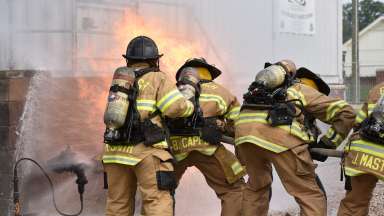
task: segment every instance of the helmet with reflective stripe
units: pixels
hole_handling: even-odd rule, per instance
[[[122,56],[128,60],[155,60],[161,57],[162,55],[163,54],[159,55],[158,48],[156,44],[151,38],[144,36],[138,36],[131,40],[127,47],[126,54]]]

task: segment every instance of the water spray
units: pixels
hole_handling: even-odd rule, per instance
[[[75,214],[68,214],[64,213],[58,209],[55,197],[55,189],[52,180],[42,166],[36,161],[30,158],[22,158],[17,161],[14,167],[14,177],[13,181],[14,185],[14,192],[13,194],[14,198],[15,212],[15,216],[22,216],[21,211],[20,200],[19,183],[17,169],[18,165],[23,161],[28,161],[32,163],[38,167],[41,171],[48,181],[52,196],[52,201],[55,209],[60,215],[65,216],[77,216],[81,214],[83,210],[83,195],[85,188],[85,184],[89,183],[86,177],[85,172],[86,165],[79,160],[76,153],[72,152],[69,147],[57,156],[47,161],[49,171],[50,170],[57,173],[69,172],[74,173],[77,177],[76,183],[78,186],[78,191],[80,198],[80,204],[81,206],[79,212]]]

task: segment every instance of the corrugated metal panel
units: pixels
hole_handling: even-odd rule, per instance
[[[9,5],[7,1],[8,0],[0,0],[0,6],[1,4],[0,11],[0,61],[0,70],[8,69],[10,65],[9,64],[9,35],[10,37],[9,32],[10,31],[9,26]]]
[[[99,61],[99,60],[116,62],[116,59],[112,59],[110,53],[105,52],[111,44],[111,31],[113,27],[112,23],[123,15],[124,11],[132,5],[124,1],[88,1],[84,0],[80,1],[72,0],[0,0],[6,3],[12,4],[12,31],[7,30],[5,31],[12,34],[12,52],[8,52],[7,46],[1,46],[0,51],[0,68],[6,69],[9,65],[9,58],[12,58],[16,69],[24,69],[28,68],[39,69],[54,71],[52,74],[62,76],[70,76],[82,73],[82,75],[94,75],[93,70],[97,70],[92,65],[92,61]],[[3,34],[0,37],[0,44],[8,44],[7,36]],[[8,13],[0,13],[5,17]],[[4,18],[2,22],[8,21]],[[116,57],[119,58],[120,52]],[[9,26],[5,24],[1,26]]]
[[[16,69],[33,69],[56,70],[71,70],[72,64],[71,60],[72,52],[72,18],[71,14],[72,0],[11,0],[12,8],[12,17],[13,21],[12,30],[12,58]]]
[[[121,16],[125,8],[132,8],[139,5],[138,13],[145,17],[153,17],[163,20],[167,25],[159,27],[168,31],[172,37],[182,38],[186,41],[198,41],[204,48],[201,55],[205,55],[214,63],[223,68],[224,72],[223,79],[237,80],[235,85],[239,85],[241,90],[245,90],[249,80],[254,78],[255,74],[263,65],[264,61],[273,61],[283,58],[290,58],[294,60],[300,65],[304,65],[325,76],[328,82],[340,82],[341,73],[339,69],[341,56],[340,49],[340,1],[326,0],[322,3],[316,2],[316,34],[312,36],[307,36],[277,33],[274,27],[274,13],[276,1],[266,0],[236,2],[228,0],[195,1],[181,0],[157,0],[135,1],[111,0],[13,0],[14,8],[15,27],[18,35],[14,44],[18,47],[21,42],[26,43],[21,47],[14,48],[18,67],[32,66],[39,67],[53,58],[55,63],[63,59],[57,66],[46,64],[44,69],[69,70],[78,68],[84,72],[92,69],[84,58],[102,58],[107,61],[118,61],[103,54],[110,41],[109,33],[112,21]],[[91,43],[94,47],[94,52],[84,54],[86,45]],[[30,56],[23,53],[22,48],[30,50]],[[69,60],[73,55],[75,60]],[[3,47],[0,52],[5,53]],[[119,58],[120,52],[115,56]],[[40,36],[28,36],[35,34]]]
[[[114,43],[112,32],[117,26],[114,25],[116,21],[122,18],[126,12],[124,8],[116,7],[110,7],[112,6],[105,7],[98,4],[86,4],[79,4],[76,10],[77,18],[76,51],[77,64],[75,67],[76,73],[83,75],[93,75],[109,73],[113,70],[112,66],[118,66],[121,61],[120,55],[123,51],[121,50],[117,53],[110,51],[117,46]]]
[[[316,34],[312,36],[308,36],[280,33],[276,32],[274,25],[277,1],[265,0],[239,2],[227,0],[216,0],[214,1],[195,1],[188,3],[197,15],[198,19],[207,32],[210,37],[214,39],[212,46],[217,48],[217,52],[224,60],[218,64],[225,64],[229,70],[230,76],[227,71],[222,76],[234,83],[234,87],[243,91],[261,68],[265,61],[276,61],[285,58],[293,59],[300,66],[305,66],[322,75],[329,83],[342,83],[341,72],[341,1],[325,0],[321,2],[316,1]]]

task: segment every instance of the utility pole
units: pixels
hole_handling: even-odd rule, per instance
[[[356,104],[360,103],[360,82],[359,63],[359,19],[358,12],[359,4],[359,0],[352,0],[352,84],[352,88],[353,102]]]

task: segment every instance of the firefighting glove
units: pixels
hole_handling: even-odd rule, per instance
[[[310,145],[310,148],[320,148],[331,149],[335,149],[336,147],[332,142],[327,139],[329,138],[323,137],[316,143],[314,143]],[[325,156],[318,153],[310,152],[312,159],[315,160],[322,162],[326,161],[328,158],[328,156]]]
[[[166,132],[165,130],[154,123],[149,119],[145,119],[147,120],[144,120],[141,126],[142,126],[143,135],[145,136],[144,145],[149,146],[151,146],[155,144],[163,141],[166,140]]]
[[[200,135],[202,140],[203,140],[211,144],[218,145],[222,142],[220,142],[222,135],[222,133],[216,122],[216,119],[206,119],[204,125],[201,129],[201,133]]]

